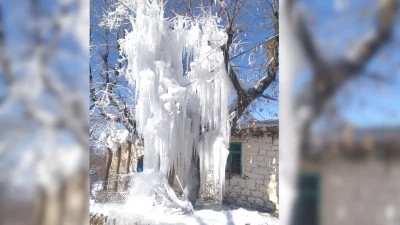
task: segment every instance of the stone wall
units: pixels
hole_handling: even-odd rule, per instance
[[[242,142],[242,175],[227,175],[225,185],[224,199],[226,202],[248,207],[262,208],[268,211],[274,211],[279,209],[279,141],[277,136],[271,137],[266,136],[256,137],[232,138],[230,142]]]
[[[320,208],[318,208],[320,221],[321,224],[331,225],[338,224],[367,224],[371,225],[386,224],[399,224],[400,218],[400,177],[400,165],[397,158],[390,162],[372,157],[356,161],[333,155],[326,155],[325,157],[311,166],[311,163],[302,165],[302,173],[315,173],[320,175],[320,191],[319,200]]]
[[[277,135],[270,136],[264,135],[257,137],[252,137],[232,138],[230,142],[242,142],[242,175],[226,175],[225,185],[225,189],[223,197],[226,202],[242,206],[264,209],[268,211],[276,211],[279,207],[279,141]],[[145,153],[142,147],[126,142],[122,144],[121,153],[121,159],[119,169],[119,174],[124,174],[126,166],[129,146],[131,146],[130,160],[129,165],[129,172],[136,172],[138,158]],[[217,193],[213,191],[211,170],[207,179],[206,192],[200,197],[204,199],[211,199],[218,200]],[[113,180],[116,172],[117,152],[114,153],[110,170],[110,180]],[[180,188],[172,175],[170,178],[170,184],[176,192],[181,192]],[[113,184],[111,183],[108,189],[111,189]]]
[[[128,141],[126,141],[121,145],[120,162],[118,167],[118,160],[119,150],[114,151],[113,154],[112,161],[109,173],[109,181],[113,181],[117,180],[116,174],[125,174],[135,172],[137,172],[137,166],[138,158],[144,154],[144,150],[142,146],[137,145]],[[116,182],[109,182],[108,189],[110,190],[114,189]],[[122,183],[118,183],[117,191],[122,191],[123,188]]]
[[[130,171],[133,172],[137,172],[137,165],[139,157],[140,157],[144,155],[144,150],[143,146],[138,146],[134,144],[132,144],[132,148],[130,166]]]

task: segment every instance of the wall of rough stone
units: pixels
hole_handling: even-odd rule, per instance
[[[272,137],[265,135],[258,137],[252,137],[232,138],[230,142],[242,142],[242,175],[227,174],[225,181],[225,189],[223,195],[223,200],[229,203],[233,203],[237,205],[256,208],[260,208],[271,211],[279,210],[279,142],[277,134]],[[144,154],[143,147],[132,144],[130,164],[130,168],[129,172],[136,172],[138,158]],[[213,186],[211,185],[212,177],[211,170],[207,178],[207,183],[205,193],[200,197],[204,199],[210,199],[219,200]],[[123,174],[127,159],[129,143],[125,142],[122,146],[121,151],[121,161],[119,174]],[[113,158],[110,170],[111,181],[116,171],[116,166],[117,158],[115,152]],[[180,192],[180,188],[172,178],[171,183],[175,191]]]
[[[137,168],[138,158],[144,155],[144,150],[143,146],[139,146],[134,144],[132,144],[130,164],[130,172],[137,172]]]
[[[327,156],[315,166],[317,169],[313,171],[320,173],[320,216],[320,220],[321,224],[331,225],[336,224],[367,224],[371,225],[384,224],[399,224],[400,218],[400,182],[400,165],[397,159],[390,163],[384,160],[372,157],[356,161],[337,156]],[[303,172],[313,172],[308,169],[308,171],[303,169]]]
[[[128,162],[129,150],[130,148],[131,152],[130,155],[129,166],[128,164],[129,169],[128,173],[137,172],[137,166],[138,158],[144,154],[144,148],[128,141],[125,141],[121,146],[121,157],[120,161],[119,170],[117,171],[118,165],[117,167],[118,158],[117,154],[118,154],[117,150],[113,152],[112,162],[111,165],[109,173],[109,180],[112,181],[116,180],[116,174],[126,174],[126,166]],[[116,182],[110,182],[108,186],[109,191],[110,190],[114,189],[115,183]],[[122,191],[121,188],[120,183],[118,183],[118,190],[116,191]]]
[[[279,141],[277,136],[270,137],[266,136],[257,137],[232,138],[230,142],[242,142],[242,175],[231,175],[230,177],[227,175],[225,183],[224,200],[229,203],[250,207],[262,208],[271,211],[279,210]]]

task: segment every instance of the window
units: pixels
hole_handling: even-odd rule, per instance
[[[242,168],[241,167],[241,163],[242,147],[242,143],[240,142],[231,142],[229,148],[229,153],[226,165],[226,173],[235,174],[241,175]]]
[[[295,218],[292,222],[293,225],[301,224],[314,225],[319,225],[319,205],[320,185],[319,176],[316,174],[300,174],[298,182],[298,186],[299,190],[294,213]]]
[[[137,172],[143,172],[143,160],[144,156],[143,155],[138,158],[137,167]]]

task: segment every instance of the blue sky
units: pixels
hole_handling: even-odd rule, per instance
[[[396,22],[393,37],[367,64],[363,72],[343,86],[336,94],[335,99],[339,106],[339,113],[346,121],[358,127],[400,126],[400,66],[400,17],[398,16]],[[309,27],[311,28],[313,36],[318,39],[317,44],[326,59],[330,60],[341,56],[369,32],[375,28],[374,16],[377,11],[377,2],[369,0],[343,1],[343,7],[337,7],[338,1],[320,1],[313,0],[309,1],[302,1],[306,9]],[[378,75],[384,79],[376,80],[368,77]],[[304,75],[303,80],[306,79]]]

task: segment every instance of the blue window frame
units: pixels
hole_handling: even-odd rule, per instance
[[[137,164],[137,172],[143,172],[143,156],[139,157]]]

